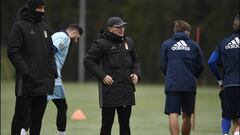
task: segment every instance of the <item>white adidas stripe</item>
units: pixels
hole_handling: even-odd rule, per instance
[[[232,40],[231,43],[228,43],[230,44],[233,43],[231,44],[236,44],[235,40]]]
[[[186,41],[181,40],[179,41],[184,45],[182,46],[186,46],[188,45],[184,42]]]
[[[180,43],[182,42],[176,42],[178,43],[174,45],[176,46],[184,46]]]
[[[237,44],[240,44],[240,41],[238,37],[237,37],[233,40],[235,40]]]

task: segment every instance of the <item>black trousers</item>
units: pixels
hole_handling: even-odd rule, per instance
[[[102,110],[102,124],[101,128],[100,135],[111,135],[111,131],[114,120],[115,112],[116,109],[118,116],[118,120],[120,127],[120,135],[131,135],[130,129],[130,125],[129,124],[131,114],[132,106],[128,106],[124,107],[103,107]]]
[[[34,96],[20,97],[16,97],[15,110],[15,111],[12,122],[11,129],[11,135],[20,135],[21,130],[26,124],[26,120],[27,122],[29,118],[30,120],[30,135],[40,135],[42,120],[46,107],[47,99],[47,95],[44,95],[40,96]]]
[[[66,101],[66,99],[52,99],[53,102],[57,108],[57,114],[56,123],[58,131],[64,131],[66,130],[67,118],[67,106],[68,108]],[[31,119],[29,115],[28,116],[25,121],[23,127],[26,131],[27,130],[30,128],[31,123]]]
[[[67,118],[67,106],[66,99],[54,99],[52,100],[57,108],[57,118],[56,123],[58,131],[64,131],[66,130]]]

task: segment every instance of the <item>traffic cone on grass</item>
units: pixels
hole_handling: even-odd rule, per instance
[[[73,113],[71,117],[72,120],[86,120],[87,118],[85,114],[83,113],[81,109],[76,109]]]

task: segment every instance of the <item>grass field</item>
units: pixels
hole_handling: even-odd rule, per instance
[[[98,135],[100,126],[100,110],[98,106],[98,98],[97,83],[87,83],[83,84],[75,83],[65,83],[66,94],[68,103],[68,114],[67,135]],[[168,117],[163,113],[164,105],[165,98],[163,90],[163,86],[159,85],[153,85],[141,84],[137,86],[136,101],[137,105],[133,109],[131,123],[132,135],[169,135],[168,124]],[[199,87],[197,95],[196,108],[196,129],[192,133],[192,135],[220,135],[221,133],[220,125],[221,115],[220,104],[218,96],[218,92],[215,87]],[[1,82],[1,135],[10,135],[10,129],[11,121],[13,114],[15,100],[14,95],[14,82]],[[55,135],[57,134],[55,122],[56,114],[56,109],[53,103],[49,102],[43,120],[41,135]],[[71,114],[79,108],[87,115],[87,119],[83,121],[75,121],[71,120]],[[118,123],[115,116],[115,120],[112,132],[112,135],[119,135],[118,130]]]

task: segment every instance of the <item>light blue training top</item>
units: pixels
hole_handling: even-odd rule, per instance
[[[55,79],[55,86],[59,85],[63,85],[62,83],[61,70],[64,64],[68,51],[69,45],[70,45],[70,41],[71,41],[68,35],[66,34],[68,33],[62,32],[57,32],[52,35],[53,46],[54,44],[55,48],[55,60],[57,67],[58,77],[59,78]]]

